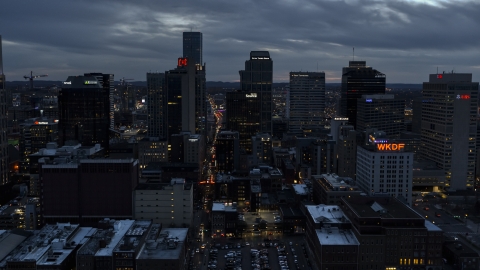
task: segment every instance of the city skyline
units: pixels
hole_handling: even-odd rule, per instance
[[[429,75],[437,71],[473,73],[473,81],[480,81],[480,67],[476,61],[480,39],[475,31],[480,25],[480,20],[474,16],[480,11],[480,3],[471,0],[453,1],[382,1],[352,0],[348,1],[296,2],[278,2],[227,3],[212,1],[205,3],[192,2],[182,6],[177,3],[145,1],[134,3],[124,1],[82,2],[68,3],[51,1],[49,5],[32,1],[27,5],[11,2],[4,3],[4,10],[12,10],[3,14],[0,20],[6,26],[0,30],[3,37],[4,72],[8,81],[17,81],[32,70],[38,74],[50,74],[45,80],[63,80],[70,75],[88,72],[102,72],[144,81],[146,72],[164,72],[170,68],[182,54],[182,31],[198,31],[203,33],[204,61],[209,68],[207,81],[239,82],[238,73],[243,67],[244,57],[249,51],[268,50],[275,61],[273,75],[273,82],[288,82],[288,74],[292,71],[318,71],[325,71],[327,83],[340,82],[341,70],[353,57],[351,48],[355,47],[355,60],[364,60],[387,75],[387,83],[421,83],[427,81]]]

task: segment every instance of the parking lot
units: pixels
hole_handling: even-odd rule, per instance
[[[310,269],[309,264],[308,257],[302,236],[295,237],[286,237],[291,240],[283,241],[265,241],[265,239],[257,239],[252,242],[242,241],[243,240],[231,241],[225,244],[213,244],[205,248],[205,252],[196,255],[198,262],[193,265],[195,269],[210,270],[215,270],[219,269],[224,270],[257,270],[270,269],[279,270]]]

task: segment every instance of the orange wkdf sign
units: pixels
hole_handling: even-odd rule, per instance
[[[377,150],[382,151],[399,151],[404,149],[405,144],[403,143],[397,143],[399,144],[393,143],[378,143],[380,144],[376,144],[377,148]]]

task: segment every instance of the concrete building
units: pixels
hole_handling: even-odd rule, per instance
[[[138,185],[135,190],[134,197],[134,218],[138,220],[151,220],[156,223],[159,223],[166,227],[188,227],[192,225],[193,217],[193,189],[191,183],[186,183],[184,179],[174,178],[169,184],[163,183],[143,183]]]
[[[267,165],[271,165],[272,163],[272,139],[270,134],[266,133],[260,133],[253,136],[252,137],[252,144],[253,166],[257,166],[261,164]]]
[[[441,192],[445,185],[445,174],[443,170],[438,168],[434,161],[426,160],[418,160],[414,162],[412,167],[413,169],[412,190],[417,191]]]
[[[112,256],[112,264],[114,269],[118,269],[118,266],[123,266],[123,268],[128,268],[135,269],[136,263],[136,259],[140,254],[141,247],[145,244],[148,236],[154,235],[159,232],[160,227],[153,224],[152,221],[142,220],[138,220],[133,223],[132,228],[129,228],[123,237],[117,245],[113,249],[111,254],[106,254]]]
[[[146,137],[139,141],[138,142],[138,151],[139,165],[140,169],[144,169],[149,163],[154,162],[168,162],[168,141],[165,139],[161,140],[157,137]]]
[[[356,196],[358,197],[343,198],[340,207],[348,220],[352,223],[351,229],[359,243],[358,262],[357,269],[413,269],[417,268],[422,269],[442,269],[443,264],[442,253],[443,232],[437,226],[426,220],[412,209],[396,198],[388,197],[381,198],[375,197]]]
[[[327,270],[328,269],[360,269],[358,265],[360,246],[360,242],[352,231],[350,221],[339,207],[335,205],[329,205],[322,204],[318,205],[306,205],[306,236],[308,247],[313,254],[312,258],[315,262],[317,269]]]
[[[364,192],[371,196],[376,195],[384,195],[400,197],[403,202],[411,205],[412,201],[413,156],[412,152],[404,152],[404,143],[378,142],[368,146],[357,146],[357,152],[356,183]]]
[[[147,237],[145,243],[141,247],[136,259],[136,263],[135,268],[138,270],[155,270],[159,269],[172,270],[183,270],[187,269],[186,260],[187,262],[188,229],[184,228],[172,228],[162,229],[159,233],[156,229],[160,228],[158,224],[154,224],[154,226]]]
[[[394,94],[390,94],[386,95],[363,95],[357,99],[357,108],[356,131],[359,132],[363,132],[373,128],[384,131],[389,138],[398,138],[401,132],[405,131],[404,118],[405,104],[405,100],[395,98]]]
[[[312,175],[326,173],[331,173],[335,172],[336,167],[335,166],[335,141],[331,140],[331,136],[321,138],[317,137],[303,138],[297,138],[296,143],[296,167],[300,170],[302,166],[307,166],[311,170],[309,174],[305,174],[299,175],[299,178],[310,178]]]
[[[273,69],[273,62],[268,51],[251,51],[249,60],[245,61],[245,70],[239,70],[241,91],[249,94],[254,94],[259,97],[260,118],[259,120],[260,128],[259,132],[272,133],[272,112],[273,108],[272,101],[272,91]],[[227,103],[227,110],[229,109]]]
[[[7,93],[5,85],[6,80],[3,69],[2,43],[1,36],[0,34],[0,185],[7,184],[9,182],[8,173],[8,154],[7,150],[8,146],[7,129],[7,121],[8,117],[7,108]]]
[[[58,142],[58,120],[51,119],[45,118],[33,118],[25,121],[26,122],[20,125],[20,132],[21,138],[19,144],[19,150],[22,157],[26,157],[31,154],[36,153],[41,149],[46,147],[47,143],[54,142]]]
[[[236,203],[232,203],[228,204],[223,202],[213,202],[212,209],[210,215],[211,219],[211,233],[213,238],[217,238],[227,236],[231,237],[235,235],[236,231],[236,225],[238,216]]]
[[[357,120],[357,99],[364,95],[381,94],[385,94],[386,75],[370,67],[366,66],[366,61],[349,61],[349,66],[342,69],[341,99],[340,100],[340,113],[343,117],[347,117],[350,124],[356,128]]]
[[[340,177],[334,174],[323,174],[319,175],[312,175],[313,199],[314,203],[321,204],[338,205],[343,197],[360,196],[363,192],[356,185],[354,180],[348,177]]]
[[[325,72],[290,72],[289,111],[289,132],[298,136],[303,135],[303,130],[310,130],[315,129],[324,123],[325,105]]]
[[[429,74],[429,82],[423,82],[422,125],[421,129],[422,139],[422,144],[426,147],[422,148],[423,158],[435,161],[438,167],[445,171],[445,185],[450,191],[470,189],[474,189],[474,183],[476,144],[478,94],[479,82],[472,82],[472,74],[458,73],[445,73],[443,74]]]
[[[20,238],[12,239],[14,241],[2,246],[2,251],[5,246],[6,251],[11,250],[0,262],[0,269],[10,270],[17,269],[51,269],[66,270],[75,268],[75,262],[76,250],[80,247],[87,241],[89,237],[95,233],[96,229],[89,227],[81,227],[77,224],[63,223],[58,223],[44,226],[39,232],[29,237],[20,243],[14,242]],[[17,246],[12,250],[12,244]]]
[[[133,192],[138,183],[138,160],[128,159],[121,160],[101,159],[81,159],[75,162],[43,165],[40,172],[42,220],[43,225],[61,221],[79,222],[82,226],[95,224],[102,218],[129,219],[133,218]]]

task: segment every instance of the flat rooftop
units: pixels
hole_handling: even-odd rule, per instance
[[[414,211],[408,206],[393,197],[365,197],[367,196],[355,197],[353,196],[349,198],[342,198],[347,205],[355,212],[357,216],[362,217],[380,217],[385,219],[389,218],[396,219],[423,219],[419,214]]]
[[[443,230],[438,227],[439,226],[434,225],[431,221],[427,220],[425,220],[425,227],[426,227],[428,231],[435,231],[440,232]]]
[[[315,230],[318,238],[321,245],[346,245],[359,246],[359,243],[354,234],[349,230],[340,230],[337,228],[324,228]]]
[[[213,202],[212,207],[212,211],[225,211],[225,203],[221,202]]]
[[[293,184],[292,187],[293,187],[296,194],[301,195],[307,195],[308,193],[308,186],[307,188],[306,184]]]
[[[100,248],[95,254],[95,256],[112,256],[112,253],[114,249],[127,232],[132,226],[135,221],[133,220],[119,220],[121,221],[116,221],[115,225],[114,234],[109,244],[104,248]]]
[[[306,205],[307,212],[310,214],[315,223],[344,223],[349,221],[344,214],[342,210],[338,206],[334,205],[327,205],[322,204],[318,205]]]
[[[145,243],[141,248],[137,256],[136,260],[149,260],[153,259],[160,260],[170,260],[183,259],[184,253],[182,252],[188,232],[188,228],[168,228],[161,230],[161,231],[157,239],[153,240],[148,238]]]
[[[152,221],[146,220],[139,221],[135,221],[131,227],[127,230],[124,236],[118,245],[114,248],[113,252],[130,252],[134,251],[143,235],[148,232],[148,230],[152,223]]]

